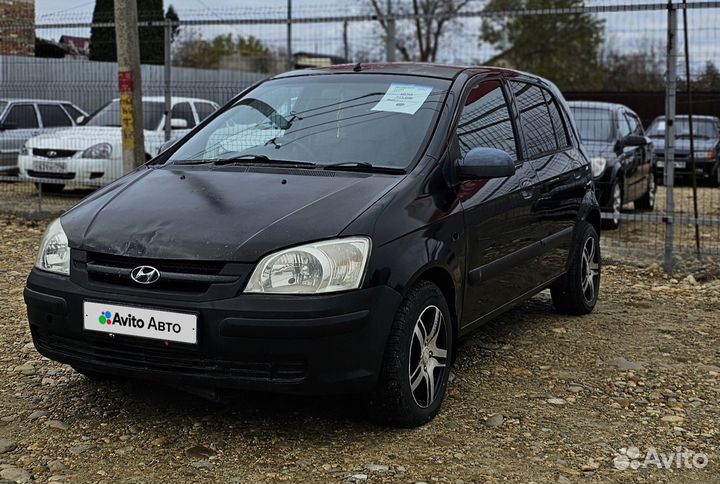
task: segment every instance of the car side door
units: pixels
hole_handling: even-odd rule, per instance
[[[515,161],[516,173],[509,177],[468,181],[461,183],[458,188],[458,197],[462,203],[466,228],[466,278],[463,317],[463,327],[468,327],[490,316],[497,310],[531,290],[533,285],[531,274],[536,239],[531,226],[533,222],[532,207],[537,195],[535,173],[530,165],[522,160],[510,97],[504,80],[483,78],[469,86],[462,99],[462,109],[454,132],[459,148],[460,157],[464,157],[473,147],[488,147],[503,150]]]
[[[634,171],[633,190],[633,200],[638,199],[646,193],[648,188],[649,177],[652,176],[652,153],[649,145],[632,147],[632,163]],[[641,121],[635,113],[626,110],[622,113],[628,123],[631,134],[645,136],[644,130]]]
[[[0,122],[7,128],[0,133],[0,172],[12,174],[16,173],[18,157],[23,146],[28,139],[40,133],[40,125],[36,109],[34,103],[12,103],[6,110],[4,117]]]
[[[544,285],[565,271],[569,255],[578,210],[586,189],[584,178],[588,168],[572,142],[568,127],[569,120],[566,113],[562,110],[555,94],[543,86],[532,82],[511,81],[510,85],[519,114],[526,163],[530,164],[536,174],[539,185],[539,195],[533,207],[535,237],[540,241],[540,247],[532,271],[527,277],[532,279],[536,286]]]

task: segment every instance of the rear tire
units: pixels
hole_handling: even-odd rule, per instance
[[[377,386],[368,401],[372,419],[381,424],[396,427],[408,428],[420,426],[431,420],[438,412],[444,399],[452,361],[453,341],[452,323],[447,303],[441,290],[433,283],[421,280],[410,290],[397,311],[390,333]]]
[[[648,181],[648,188],[646,193],[639,199],[634,202],[634,206],[637,210],[652,211],[655,209],[657,187],[655,178],[654,174],[651,174]]]
[[[35,183],[36,188],[43,193],[60,193],[64,188],[65,184],[43,183]]]
[[[622,186],[617,179],[612,182],[610,193],[610,208],[612,211],[612,218],[608,219],[602,218],[602,229],[614,230],[618,228],[620,224],[620,220],[619,216],[623,205],[623,199]]]
[[[592,312],[597,302],[600,286],[601,264],[599,237],[594,227],[587,222],[583,222],[578,228],[578,236],[575,240],[571,256],[569,271],[551,286],[551,294],[553,303],[557,311],[561,313],[575,315],[583,315]]]

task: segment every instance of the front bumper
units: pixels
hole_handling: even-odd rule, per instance
[[[206,301],[163,300],[152,296],[122,295],[91,291],[65,277],[32,269],[24,294],[33,341],[38,351],[46,357],[82,369],[156,381],[175,386],[202,389],[233,388],[308,394],[367,392],[375,385],[390,328],[402,296],[386,285],[338,294],[314,296],[241,295],[225,299]],[[83,303],[85,299],[198,314],[198,345],[192,345],[101,333],[83,330]]]
[[[122,175],[122,160],[116,159],[62,158],[48,158],[32,155],[19,155],[18,160],[18,169],[20,179],[33,182],[75,184],[90,186],[103,186],[118,178]]]

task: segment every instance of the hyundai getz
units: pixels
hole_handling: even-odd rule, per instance
[[[38,352],[88,375],[109,374],[152,380],[186,388],[266,390],[301,394],[363,393],[376,420],[389,425],[409,427],[423,424],[436,415],[444,398],[459,339],[508,308],[549,287],[555,307],[563,313],[588,314],[596,304],[600,282],[599,213],[588,159],[563,97],[551,83],[532,75],[509,70],[417,64],[358,64],[282,74],[245,90],[180,141],[146,164],[88,197],[48,227],[24,293],[33,339]]]

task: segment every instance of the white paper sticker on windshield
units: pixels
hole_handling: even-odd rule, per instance
[[[373,111],[394,112],[414,115],[426,100],[432,91],[432,86],[410,84],[392,83],[381,100],[372,108]]]

